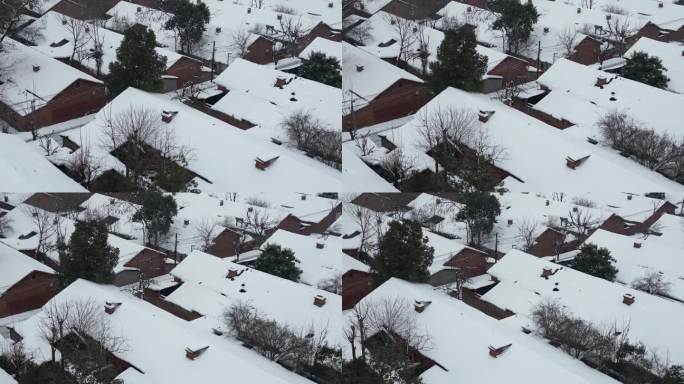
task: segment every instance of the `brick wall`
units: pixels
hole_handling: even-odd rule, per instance
[[[177,88],[181,87],[185,84],[191,81],[200,79],[202,73],[201,69],[202,65],[200,61],[183,56],[175,63],[167,69],[166,74],[168,75],[177,77]]]
[[[351,270],[342,275],[342,306],[343,310],[350,309],[364,297],[374,290],[375,286],[372,274],[366,272]]]
[[[59,292],[59,286],[55,275],[36,271],[29,274],[6,291],[0,298],[0,318],[39,308],[42,306]]]

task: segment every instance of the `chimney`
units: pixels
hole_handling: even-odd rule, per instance
[[[552,269],[549,267],[543,267],[542,273],[541,276],[543,278],[548,278],[548,277],[553,275],[554,274]]]
[[[364,66],[362,65],[356,65],[356,68],[357,72],[362,72],[364,70]]]
[[[661,1],[658,2],[658,7],[661,8],[665,7],[664,6],[664,3]]]
[[[494,114],[494,111],[479,111],[478,116],[479,121],[483,123],[487,123],[492,115]]]
[[[429,304],[431,304],[431,301],[425,301],[415,300],[414,305],[415,312],[422,313]]]
[[[237,269],[233,268],[230,268],[227,273],[226,278],[232,279],[238,276],[238,272]]]
[[[282,20],[282,16],[283,18],[282,14],[278,14],[277,16],[277,20]]]
[[[324,249],[325,244],[323,243],[317,242],[316,244],[316,248],[319,249]]]
[[[250,14],[251,14],[251,7],[248,7],[247,9],[247,13]]]
[[[550,201],[548,200],[546,200],[545,205],[548,206],[550,205]]]
[[[328,5],[329,8],[333,8],[334,7],[334,3],[333,2],[329,2]]]
[[[326,298],[322,295],[319,294],[314,296],[314,300],[313,304],[317,306],[317,307],[321,307],[325,305],[326,303]]]
[[[606,16],[606,20],[611,20],[612,17],[611,14],[607,14]]]
[[[67,25],[68,21],[66,18],[63,18],[62,20],[62,24],[65,25]]]
[[[603,88],[604,85],[608,84],[608,82],[606,78],[602,76],[601,76],[599,77],[598,77],[596,82],[595,85],[596,87]]]
[[[579,6],[576,11],[578,15],[579,14],[581,13],[581,9]]]
[[[40,65],[35,64],[32,66],[33,72],[39,72],[41,67],[40,66]]]
[[[139,5],[139,7],[137,7],[136,12],[139,13],[143,10],[142,9]]]
[[[106,302],[104,308],[105,312],[110,315],[114,313],[122,303],[118,302]]]
[[[489,350],[489,355],[492,357],[496,358],[500,355],[504,353],[512,344],[509,344],[498,348],[496,348],[490,345],[488,348]]]
[[[507,222],[508,226],[511,226],[513,223],[513,219],[508,219]]]
[[[187,359],[194,360],[197,358],[209,348],[209,346],[206,346],[198,349],[194,349],[187,347],[185,349]]]
[[[221,27],[216,27],[216,29],[215,29],[217,34],[220,33],[221,33],[222,29]]]
[[[252,207],[248,207],[247,211],[249,212],[253,212],[254,208]]]
[[[224,201],[222,200],[220,200],[219,204],[220,206],[224,206]]]
[[[642,245],[641,242],[636,241],[633,243],[633,247],[638,249],[641,248]]]
[[[287,83],[286,79],[284,78],[277,78],[276,83],[275,81],[274,87],[279,87],[277,88],[283,89],[283,88]]]
[[[163,122],[166,123],[170,123],[175,117],[178,113],[177,111],[162,111],[161,117]]]
[[[630,200],[632,200],[633,196],[631,195],[627,195],[627,199]]]
[[[307,198],[305,194],[302,194],[300,198],[302,199],[300,200],[306,200],[306,198]]]
[[[190,224],[190,220],[189,219],[185,219],[184,222],[184,226],[188,226]]]
[[[632,305],[635,301],[635,296],[631,294],[624,294],[623,297],[623,304],[630,305]]]

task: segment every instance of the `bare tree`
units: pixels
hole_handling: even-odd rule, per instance
[[[243,26],[234,31],[232,35],[232,39],[231,48],[237,51],[238,58],[244,58],[249,51],[249,47],[252,39],[252,34],[247,30]]]
[[[453,274],[453,282],[456,294],[458,299],[462,299],[462,294],[464,286],[470,281],[467,271],[461,268],[452,270]]]
[[[364,21],[349,30],[345,33],[345,37],[349,38],[359,43],[363,44],[372,37],[372,33],[373,27],[371,23]],[[343,21],[343,28],[346,29],[351,27],[346,20],[353,20],[349,18],[345,18]]]
[[[651,271],[646,273],[643,277],[635,279],[631,284],[633,288],[652,294],[664,296],[668,295],[670,291],[671,283],[663,279],[663,273],[655,271]]]
[[[575,52],[575,47],[578,42],[579,32],[572,26],[567,28],[558,34],[558,42],[563,50],[562,56],[566,58],[569,58],[573,56]]]
[[[99,157],[93,155],[89,146],[84,146],[81,139],[81,146],[69,159],[66,165],[74,174],[79,182],[83,185],[88,188],[99,174],[102,169],[101,161]]]
[[[16,31],[19,27],[26,9],[33,9],[40,4],[39,0],[2,0],[0,3],[0,45],[1,47],[5,38]]]
[[[527,252],[530,250],[535,243],[539,226],[538,222],[532,218],[525,218],[517,224],[517,234],[523,245],[523,250]]]
[[[391,14],[387,13],[384,20],[390,25],[394,32],[395,38],[398,45],[398,54],[396,60],[396,64],[398,65],[402,62],[407,63],[416,57],[415,45],[418,41],[418,33],[419,29],[418,24],[413,21]]]
[[[212,222],[204,218],[195,228],[196,236],[197,241],[200,243],[200,248],[203,252],[207,250],[213,245],[213,241],[217,235],[217,231],[220,229],[220,225],[216,222]]]
[[[42,135],[38,137],[39,145],[44,152],[45,156],[52,156],[58,152],[61,147],[53,139],[53,134],[45,134],[47,135]]]
[[[308,111],[299,110],[292,113],[281,122],[281,125],[286,131],[291,144],[304,151],[316,157],[325,163],[336,168],[341,169],[342,157],[342,143],[341,132],[333,130],[326,129],[325,124]]]
[[[380,166],[390,180],[395,186],[406,180],[411,175],[414,168],[414,163],[413,158],[406,156],[401,148],[397,148],[392,151],[381,161]]]
[[[288,52],[291,56],[296,56],[297,46],[299,41],[306,33],[301,17],[295,19],[295,17],[282,15],[279,20],[280,26],[279,33],[281,39],[285,42]]]
[[[96,66],[96,76],[102,76],[102,71],[104,52],[104,25],[107,21],[96,19],[98,20],[93,20],[86,31],[92,44],[93,48],[88,52],[87,57],[89,59],[94,59]]]
[[[71,36],[71,42],[73,46],[71,55],[68,62],[72,63],[74,62],[81,64],[85,57],[84,52],[84,47],[86,47],[90,41],[90,35],[91,27],[88,21],[69,17],[67,16],[62,16],[61,20],[63,27]]]
[[[453,155],[456,144],[466,142],[468,137],[471,137],[475,131],[475,122],[477,118],[473,112],[469,109],[464,109],[455,107],[445,108],[438,107],[436,110],[430,112],[427,108],[418,116],[418,122],[419,145],[424,151],[433,153],[433,157],[435,162],[435,174],[439,174],[439,159],[447,159]]]
[[[369,137],[369,135],[363,135],[359,134],[355,135],[354,139],[356,146],[361,152],[361,156],[367,156],[373,153],[375,149],[373,143]]]
[[[11,228],[11,224],[13,221],[11,218],[6,215],[2,215],[1,217],[0,215],[0,238],[4,238],[7,233]]]
[[[620,56],[625,53],[627,46],[627,39],[635,33],[635,29],[629,16],[623,17],[614,16],[606,19],[606,30],[612,43],[617,49]]]
[[[372,335],[371,328],[372,307],[364,300],[362,300],[351,309],[351,314],[348,318],[344,331],[346,340],[350,343],[354,359],[356,359],[356,344],[358,340],[361,351],[361,358],[365,360],[367,352],[367,338]]]
[[[56,238],[59,219],[57,216],[43,209],[28,205],[24,205],[25,212],[30,218],[34,226],[36,232],[37,240],[36,252],[40,254],[45,254],[54,248],[58,244],[52,244],[50,241]]]
[[[576,207],[568,213],[568,217],[567,221],[568,225],[571,229],[577,236],[581,240],[586,239],[591,231],[597,224],[597,219],[588,211]]]
[[[245,229],[253,233],[258,242],[262,241],[265,237],[267,233],[273,226],[277,224],[277,220],[271,218],[268,212],[264,210],[254,209],[248,210],[244,221]]]
[[[329,277],[325,279],[320,280],[317,284],[318,288],[329,292],[337,294],[341,294],[342,290],[342,274],[337,274],[337,275]]]
[[[375,246],[371,241],[375,232],[375,228],[377,225],[378,213],[358,205],[350,203],[344,203],[343,206],[344,214],[349,216],[349,217],[354,223],[356,228],[359,232],[360,240],[359,251],[370,254]]]

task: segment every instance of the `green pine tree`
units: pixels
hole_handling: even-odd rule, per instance
[[[382,237],[379,244],[379,251],[373,260],[372,266],[376,274],[376,280],[379,285],[393,277],[415,282],[425,282],[429,277],[428,267],[433,263],[434,249],[428,245],[428,238],[423,236],[421,225],[415,221],[407,220],[402,222],[396,221],[391,222],[387,231]]]
[[[119,250],[109,245],[107,227],[103,221],[78,221],[75,225],[75,229],[71,236],[68,246],[64,244],[60,246],[60,260],[59,279],[62,286],[67,286],[77,279],[81,278],[98,283],[112,283],[114,279],[114,268],[118,262]]]
[[[499,16],[492,25],[493,30],[500,30],[504,33],[507,43],[509,51],[513,53],[520,53],[529,40],[534,27],[538,20],[539,15],[531,0],[527,0],[524,4],[519,0],[491,0],[488,7]]]
[[[174,217],[176,216],[178,208],[175,200],[172,195],[165,195],[159,192],[153,191],[142,193],[139,197],[141,206],[132,218],[133,221],[142,223],[147,234],[148,242],[154,245],[158,245],[161,237],[169,232]]]
[[[456,216],[457,220],[463,220],[468,227],[470,234],[470,241],[480,245],[482,234],[489,234],[492,230],[497,217],[501,214],[501,209],[499,201],[494,195],[484,192],[473,192],[464,194],[462,199],[463,207]]]
[[[341,70],[339,61],[335,58],[326,56],[323,52],[311,52],[309,56],[299,68],[298,73],[301,77],[335,87],[340,88],[342,84]]]
[[[188,0],[168,0],[164,7],[167,11],[173,14],[173,17],[166,22],[164,28],[168,30],[172,30],[176,32],[180,39],[181,47],[181,51],[187,53],[192,53],[194,47],[201,39],[210,20],[210,11],[206,4],[199,0],[195,3]]]
[[[274,244],[268,244],[261,253],[254,263],[254,268],[263,272],[271,274],[283,278],[294,281],[299,281],[302,270],[298,268],[296,264],[299,263],[291,249],[286,248],[282,248],[278,245]]]
[[[115,97],[129,87],[133,87],[146,91],[159,91],[163,87],[161,78],[166,69],[166,57],[161,56],[155,51],[156,41],[154,32],[141,26],[135,26],[127,30],[123,40],[117,51],[117,61],[109,64],[109,74],[105,80],[111,97]]]
[[[594,244],[586,244],[581,248],[580,252],[572,261],[569,266],[572,268],[596,277],[612,281],[614,280],[619,270],[611,263],[617,261],[611,257],[609,249],[603,248],[598,248],[598,246]]]
[[[644,52],[634,52],[631,57],[627,58],[625,65],[621,70],[621,73],[623,77],[662,89],[666,88],[670,79],[663,73],[668,70],[662,65],[661,59],[656,56],[650,56]]]
[[[475,33],[472,28],[464,27],[454,30],[447,30],[437,53],[437,61],[430,63],[430,72],[427,78],[428,85],[436,95],[448,87],[456,87],[471,92],[476,92],[481,90],[483,84],[482,79],[486,72],[487,62],[487,57],[478,54],[476,48],[477,44]]]

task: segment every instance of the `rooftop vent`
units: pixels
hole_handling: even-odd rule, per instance
[[[251,7],[248,7],[247,9],[247,13],[250,14],[251,12]]]
[[[328,5],[329,8],[333,8],[334,7],[334,3],[333,2],[329,2]]]
[[[507,222],[508,226],[511,226],[513,223],[513,219],[508,219]]]
[[[550,30],[549,27],[544,27],[543,32],[544,30],[545,35],[547,32],[548,34]]]
[[[305,194],[301,194],[303,195],[300,195],[300,199],[303,201],[307,199],[307,196]]]
[[[34,64],[32,67],[33,71],[35,72],[39,72],[41,68],[40,65]]]
[[[636,240],[633,244],[633,247],[638,249],[642,247],[642,243],[637,241]]]
[[[635,301],[635,296],[631,294],[624,294],[623,297],[623,304],[630,305],[632,305]]]
[[[325,244],[320,242],[317,242],[316,244],[316,248],[319,249],[324,249]]]
[[[195,360],[197,358],[206,351],[209,347],[210,346],[206,346],[198,349],[193,349],[189,347],[185,347],[186,357],[191,360]]]
[[[547,278],[553,275],[554,273],[552,269],[553,268],[547,267],[543,267],[542,273],[540,277]]]
[[[606,16],[606,20],[611,20],[612,16],[611,14],[607,14]]]
[[[237,269],[233,268],[230,268],[227,273],[226,278],[227,278],[231,279],[236,277],[239,275]]]
[[[491,117],[495,112],[496,111],[481,111],[483,110],[479,111],[478,116],[479,121],[483,123],[487,123]]]
[[[184,226],[188,226],[190,224],[190,220],[189,219],[185,219],[184,222]]]
[[[566,157],[566,166],[574,170],[575,169],[585,162],[590,156],[591,155],[588,155],[578,159],[574,159],[570,157]]]
[[[356,65],[356,68],[357,72],[361,72],[366,68],[362,65]]]
[[[326,298],[322,295],[319,294],[314,296],[314,300],[313,304],[317,306],[317,307],[321,307],[325,305],[326,303]]]
[[[431,301],[425,301],[415,300],[414,305],[414,310],[419,313],[422,313],[429,304],[431,304]]]
[[[136,12],[138,13],[142,12],[142,7],[137,7]]]
[[[488,348],[489,350],[489,355],[492,357],[496,358],[500,355],[504,353],[507,349],[511,347],[512,344],[507,344],[507,345],[500,347],[496,348],[490,345]]]
[[[224,206],[224,201],[222,200],[220,200],[219,204],[220,206]]]
[[[579,6],[576,10],[577,14],[580,14],[581,13],[581,9]]]
[[[222,29],[221,27],[216,27],[215,32],[216,30],[217,35],[219,33],[221,33]]]
[[[106,302],[104,308],[105,312],[110,315],[114,313],[122,303],[118,302]]]
[[[268,160],[264,160],[260,158],[259,157],[255,158],[255,167],[261,170],[265,170],[271,166],[279,157],[280,156],[276,156]]]
[[[550,205],[550,201],[548,200],[546,200],[545,203],[546,206],[549,206]]]
[[[661,8],[665,7],[664,6],[664,3],[661,1],[658,2],[658,7]]]
[[[170,123],[175,117],[178,113],[178,111],[162,111],[161,117],[163,122],[166,123]]]
[[[630,194],[631,195],[627,195],[627,199],[630,200],[632,200],[633,196]]]

